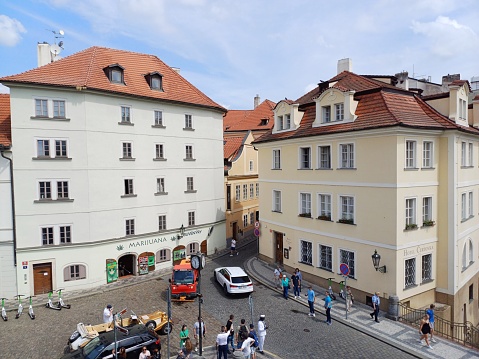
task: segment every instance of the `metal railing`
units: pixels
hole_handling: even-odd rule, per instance
[[[469,346],[474,348],[479,349],[479,328],[474,326],[471,322],[460,323],[452,322],[436,315],[434,322],[434,334],[458,342],[465,346]],[[420,321],[425,314],[425,310],[411,308],[402,303],[399,303],[399,320],[410,324],[416,327],[420,327]]]

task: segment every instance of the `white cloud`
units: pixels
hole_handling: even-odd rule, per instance
[[[9,17],[5,15],[0,15],[0,45],[7,46],[15,46],[21,39],[21,33],[26,33],[26,30],[22,24],[17,20]]]

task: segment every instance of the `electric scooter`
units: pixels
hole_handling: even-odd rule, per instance
[[[31,319],[33,320],[35,319],[35,315],[33,309],[32,302],[32,298],[35,296],[31,296],[27,297],[29,298],[29,309],[28,313]]]
[[[62,307],[60,306],[55,306],[52,301],[52,297],[53,291],[49,291],[48,294],[48,301],[45,306],[46,306],[46,308],[57,310],[61,310]]]
[[[18,299],[18,308],[17,313],[15,317],[15,319],[18,319],[23,313],[23,309],[21,297],[25,295],[16,295],[15,298]]]
[[[7,298],[1,298],[1,307],[2,305],[1,314],[2,318],[4,321],[8,321],[8,317],[6,313],[5,306],[4,308],[4,303]]]
[[[330,296],[332,300],[336,300],[336,297],[333,292],[332,288],[331,284],[332,286],[332,279],[334,278],[328,278],[328,286],[329,284],[328,291]]]
[[[71,307],[71,305],[69,304],[65,304],[62,298],[62,292],[63,288],[61,288],[57,290],[58,294],[58,298],[59,298],[57,305],[57,306],[59,309],[63,308],[70,309]]]

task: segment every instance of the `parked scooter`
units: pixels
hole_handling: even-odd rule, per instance
[[[25,295],[16,295],[15,297],[18,301],[18,308],[17,313],[15,317],[15,319],[18,319],[23,313],[23,309],[21,297]]]
[[[7,316],[5,308],[4,303],[7,298],[1,298],[1,306],[2,306],[1,310],[1,314],[2,318],[4,321],[8,321],[8,316]]]
[[[329,285],[328,290],[329,294],[332,300],[336,300],[336,297],[333,292],[332,287],[332,279],[334,278],[328,278],[328,287]]]
[[[53,304],[52,299],[53,291],[49,291],[48,294],[48,301],[45,306],[48,308],[56,310],[61,310],[62,307],[61,306],[57,306]]]
[[[57,290],[58,294],[58,301],[57,306],[59,309],[63,308],[70,309],[71,307],[71,305],[69,304],[65,304],[62,298],[62,292],[63,288],[61,288]]]
[[[33,320],[35,319],[35,315],[33,309],[32,302],[32,298],[35,296],[31,296],[27,297],[29,298],[29,309],[28,313],[31,319]]]

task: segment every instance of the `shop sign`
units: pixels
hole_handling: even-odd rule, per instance
[[[114,282],[117,281],[118,278],[117,263],[115,259],[107,259],[106,262],[107,282],[108,283]]]
[[[144,257],[139,257],[139,274],[142,275],[147,274],[148,272],[148,256],[142,256]]]

